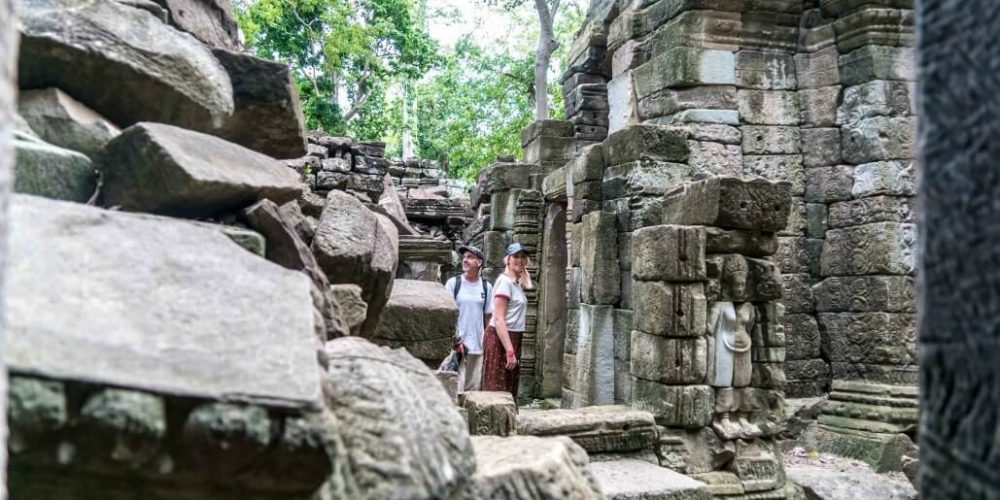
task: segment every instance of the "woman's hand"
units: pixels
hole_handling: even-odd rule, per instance
[[[515,352],[511,350],[506,352],[506,364],[505,366],[507,370],[513,370],[517,365],[518,361]]]

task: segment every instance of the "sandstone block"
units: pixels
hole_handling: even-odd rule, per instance
[[[892,80],[911,81],[916,80],[915,59],[914,49],[910,47],[893,47],[878,45],[867,45],[840,56],[841,80],[845,86],[858,85],[874,80]]]
[[[51,144],[81,153],[93,158],[105,143],[120,133],[120,129],[92,110],[57,88],[51,88],[40,90],[27,90],[19,92],[18,101],[18,113],[41,139]]]
[[[159,122],[209,132],[218,127],[234,110],[232,86],[227,73],[208,48],[193,38],[172,28],[145,11],[114,2],[89,2],[82,0],[33,0],[22,3],[20,11],[21,35],[19,66],[19,84],[25,88],[60,88],[117,125],[124,127],[143,121]],[[121,106],[122,96],[128,96],[131,105]]]
[[[810,274],[814,266],[818,269],[818,264],[814,264],[812,261],[819,258],[819,253],[814,254],[811,250],[809,243],[809,239],[801,237],[778,237],[778,249],[773,258],[780,271],[785,274]],[[819,240],[821,245],[823,240]]]
[[[604,150],[601,145],[592,145],[584,148],[570,162],[567,167],[572,183],[601,180],[603,176],[605,167]]]
[[[915,117],[896,118],[882,117],[872,117],[842,127],[842,149],[845,160],[851,163],[859,164],[884,160],[915,158],[915,145],[917,137],[917,122]]]
[[[804,196],[806,172],[803,166],[803,157],[799,155],[743,155],[743,177],[759,177],[773,181],[786,181],[790,183],[790,195],[795,196]]]
[[[778,250],[778,239],[771,233],[747,230],[728,230],[709,226],[706,230],[706,239],[705,252],[711,254],[722,254],[731,253],[740,254],[750,257],[765,257],[775,254]]]
[[[896,312],[915,312],[916,286],[914,278],[909,276],[861,276],[859,277],[831,277],[823,280],[813,286],[813,295],[815,296],[816,310],[820,312],[875,312],[879,311]]]
[[[600,196],[607,200],[642,196],[647,197],[662,195],[690,181],[696,177],[697,173],[691,164],[644,161],[636,161],[613,166],[607,168],[601,187]]]
[[[820,203],[806,203],[806,237],[823,239],[828,226],[828,209],[826,204]]]
[[[576,371],[576,388],[584,405],[609,404],[614,403],[614,356],[615,322],[613,306],[593,306],[581,303],[579,311],[579,323],[575,348],[577,355],[575,363]]]
[[[800,154],[800,131],[799,127],[760,125],[746,125],[741,128],[743,134],[742,139],[742,147],[744,154],[764,155],[769,154]]]
[[[594,212],[584,216],[581,234],[582,240],[580,261],[583,274],[582,299],[585,303],[594,305],[615,304],[620,300],[620,273],[618,262],[616,220],[615,215],[599,212]]]
[[[802,129],[801,134],[803,158],[803,163],[806,168],[831,166],[842,163],[840,128],[813,128],[811,129]]]
[[[663,89],[652,93],[642,98],[637,101],[637,111],[639,120],[647,120],[659,117],[664,117],[687,111],[702,110],[725,110],[729,112],[735,111],[737,107],[737,91],[735,86],[727,85],[712,85],[685,88]]]
[[[899,197],[875,196],[856,200],[833,203],[829,206],[828,224],[830,228],[840,228],[882,222],[910,223],[916,221],[916,208],[915,199],[911,197]]]
[[[740,147],[736,145],[728,145],[716,142],[688,141],[689,155],[688,164],[698,173],[706,173],[711,175],[738,176],[742,175],[743,169],[743,155]]]
[[[680,46],[689,46],[735,52],[739,50],[739,37],[742,27],[742,21],[740,13],[708,10],[690,10],[681,13],[658,29],[652,34],[648,43],[652,54],[659,54],[667,52],[671,49]]]
[[[783,229],[787,223],[788,214],[790,207],[790,184],[786,182],[771,182],[759,179],[747,181],[735,178],[723,177],[716,177],[687,185],[682,189],[669,194],[664,201],[664,221],[671,224],[696,225],[706,225],[729,229],[744,229],[774,232]]]
[[[789,381],[796,380],[824,380],[829,379],[829,368],[826,362],[821,359],[812,359],[810,360],[787,360],[784,366],[786,375]]]
[[[787,342],[786,349],[786,360],[807,360],[820,358],[821,352],[821,338],[818,324],[814,316],[810,314],[786,314],[782,321]]]
[[[800,106],[801,115],[800,120],[802,124],[818,127],[831,127],[837,124],[838,101],[842,90],[839,85],[825,87],[799,90]]]
[[[845,88],[843,94],[843,102],[837,110],[837,125],[846,125],[877,116],[890,117],[906,116],[911,114],[913,97],[910,83],[901,81],[874,80]]]
[[[735,85],[736,81],[735,57],[733,53],[725,50],[702,49],[682,46],[655,55],[652,59],[633,71],[633,75],[637,98],[643,98],[661,89],[702,85]]]
[[[638,281],[633,283],[633,328],[645,333],[670,337],[693,337],[702,335],[705,330],[707,308],[704,287],[701,283],[693,284],[670,284]]]
[[[667,162],[684,162],[688,159],[687,140],[686,134],[682,131],[655,125],[631,125],[610,135],[604,144],[604,157],[607,165],[613,166],[641,160],[647,160]]]
[[[515,432],[517,420],[517,406],[510,392],[474,391],[464,392],[464,400],[463,407],[468,413],[469,433],[473,435],[511,436]]]
[[[915,225],[883,222],[827,231],[821,261],[821,272],[823,276],[847,276],[877,274],[897,274],[901,275],[914,274],[916,263],[917,234]]]
[[[363,335],[376,344],[392,347],[403,347],[415,357],[434,367],[450,353],[454,343],[455,327],[458,317],[458,309],[449,293],[441,284],[429,281],[396,279],[393,284],[390,296],[381,315],[377,328],[373,334]]]
[[[707,342],[703,337],[685,338],[670,338],[633,331],[631,335],[631,356],[629,373],[637,378],[669,385],[697,384],[704,383],[707,370]]]
[[[81,153],[46,143],[38,138],[17,132],[11,142],[15,155],[13,192],[41,196],[48,198],[86,203],[96,191],[97,176],[90,159]]]
[[[627,459],[592,463],[590,467],[606,498],[617,500],[647,499],[710,500],[712,496],[707,486],[702,483],[682,474],[641,460]]]
[[[670,386],[633,377],[633,407],[640,410],[652,412],[658,424],[670,427],[681,427],[691,429],[695,429],[707,426],[711,423],[714,405],[714,390],[708,385],[698,385]]]
[[[736,56],[736,69],[737,81],[740,88],[774,90],[795,90],[797,86],[794,58],[789,54],[777,52],[769,52],[746,50],[739,50]]]
[[[777,233],[779,236],[800,236],[806,234],[807,214],[806,203],[802,197],[793,197],[792,200],[788,222],[785,228]]]
[[[830,344],[825,350],[831,362],[874,364],[906,365],[916,363],[916,319],[914,314],[874,312],[872,313],[819,313],[817,317],[824,341]]]
[[[676,282],[701,281],[706,278],[704,261],[706,234],[705,228],[667,225],[661,225],[639,229],[632,234],[631,243],[632,276],[639,280]]]
[[[652,414],[635,410],[627,406],[592,406],[571,410],[560,409],[550,410],[522,410],[517,416],[517,434],[542,437],[557,436],[568,436],[589,453],[621,453],[651,449],[656,443],[656,424]]]
[[[713,301],[756,302],[762,302],[780,299],[782,290],[777,267],[770,261],[746,257],[736,254],[725,254],[721,255],[709,255],[706,259],[707,275],[710,283],[706,287],[706,296],[711,297]]]
[[[856,166],[854,170],[854,184],[852,190],[852,195],[857,198],[882,195],[897,196],[916,196],[915,173],[915,161],[881,161]]]
[[[588,465],[588,454],[578,445],[568,438],[540,438],[532,436],[520,436],[505,438],[489,436],[472,438],[475,454],[476,471],[459,500],[503,500],[512,498],[530,500],[555,500],[565,498],[577,498],[583,500],[596,500],[603,497],[598,483]]]
[[[852,199],[851,191],[853,187],[853,173],[854,167],[846,165],[810,168],[805,181],[805,198],[808,203],[828,203]]]
[[[742,89],[737,92],[738,109],[742,123],[761,125],[798,125],[800,120],[800,113],[799,95],[793,91],[756,90]]]
[[[813,291],[811,287],[812,279],[811,275],[807,274],[781,274],[782,290],[782,302],[785,306],[788,313],[810,313],[814,311],[813,298]]]
[[[840,73],[837,47],[831,46],[812,53],[801,53],[795,55],[795,65],[798,85],[800,89],[812,89],[840,85]]]

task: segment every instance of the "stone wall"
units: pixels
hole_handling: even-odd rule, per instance
[[[5,317],[5,292],[7,268],[8,210],[8,201],[10,196],[14,166],[14,151],[12,147],[13,133],[13,117],[16,104],[16,61],[18,37],[17,31],[14,27],[16,21],[13,10],[13,3],[9,0],[0,0],[0,316]],[[0,472],[0,498],[7,498],[7,447],[8,423],[4,418],[0,428]],[[7,413],[7,376],[6,363],[0,367],[0,415]],[[0,338],[0,357],[5,359],[6,347]],[[0,319],[0,330],[5,329],[4,320]]]

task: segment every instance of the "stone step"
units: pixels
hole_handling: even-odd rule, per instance
[[[712,497],[706,485],[680,473],[639,460],[620,460],[603,462],[591,463],[590,470],[596,478],[606,498],[610,500],[711,500]]]

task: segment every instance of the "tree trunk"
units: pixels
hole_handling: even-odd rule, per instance
[[[536,9],[538,12],[540,24],[540,31],[534,67],[534,78],[536,113],[536,120],[544,120],[548,118],[547,74],[552,54],[559,46],[559,42],[555,39],[553,25],[553,21],[559,5],[559,0],[555,0],[550,7],[549,0],[535,0]]]

